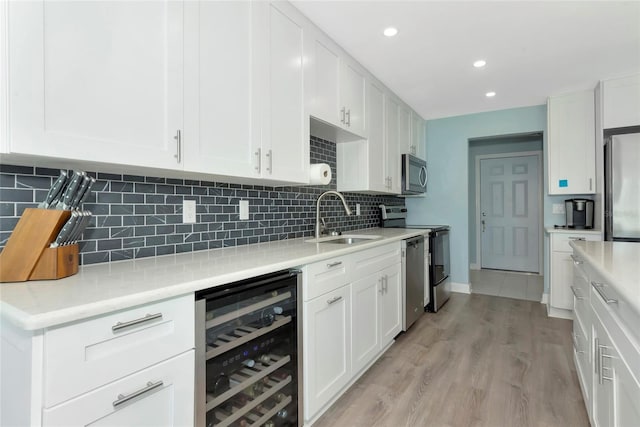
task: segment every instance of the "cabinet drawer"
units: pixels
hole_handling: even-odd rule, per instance
[[[45,380],[44,395],[44,406],[49,407],[123,377],[188,350],[194,348],[194,300],[191,294],[177,298],[121,311],[46,331],[44,337],[44,376]]]
[[[569,245],[571,241],[581,240],[592,241],[600,241],[601,239],[599,234],[581,233],[579,230],[574,233],[552,233],[551,240],[552,238],[552,251],[572,252],[573,248]]]
[[[587,324],[590,312],[589,295],[589,281],[584,269],[577,258],[573,257],[573,284],[570,286],[574,296],[574,316],[579,317],[583,325]]]
[[[52,408],[43,410],[43,426],[112,426],[121,425],[140,426],[144,425],[155,426],[182,426],[193,425],[194,350],[192,350],[70,400]]]
[[[401,242],[400,241],[352,254],[353,275],[352,280],[358,280],[373,273],[384,269],[390,266],[401,262]]]
[[[572,335],[575,359],[576,361],[578,375],[583,392],[585,401],[587,405],[590,400],[591,378],[591,366],[589,362],[590,356],[590,339],[583,325],[576,319],[573,323],[573,328]]]
[[[350,282],[349,273],[351,269],[352,254],[344,256],[332,258],[304,266],[303,269],[303,300],[308,301],[316,297],[336,289]]]

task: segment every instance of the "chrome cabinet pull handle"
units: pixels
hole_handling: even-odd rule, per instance
[[[259,149],[254,153],[257,158],[257,165],[255,168],[255,170],[259,173],[261,170],[261,148],[257,148]]]
[[[619,300],[611,298],[610,298],[605,294],[603,289],[606,285],[592,281],[591,284],[593,287],[597,292],[603,299],[607,304],[617,304]]]
[[[589,178],[589,190],[592,191],[592,178]]]
[[[112,403],[113,407],[117,407],[131,400],[151,391],[159,387],[163,386],[163,381],[161,380],[155,383],[151,382],[147,382],[147,385],[143,388],[130,394],[126,395],[120,394],[117,396],[117,400]]]
[[[378,281],[380,285],[378,293],[379,292],[381,294],[385,293],[384,292],[383,277],[380,277],[378,280]]]
[[[384,278],[384,292],[387,293],[388,291],[388,275],[385,275]]]
[[[603,384],[603,380],[613,381],[613,377],[608,377],[604,375],[604,369],[612,369],[603,366],[603,359],[605,358],[614,359],[614,357],[610,355],[605,354],[603,350],[611,348],[605,345],[598,344],[598,352],[599,356],[597,361],[599,366],[599,384]]]
[[[327,304],[330,305],[331,305],[339,301],[344,297],[340,296],[337,296],[328,300],[327,299]]]
[[[149,322],[153,320],[160,319],[163,317],[162,313],[156,313],[154,314],[146,314],[144,317],[125,322],[118,322],[112,326],[112,331],[115,333],[123,330],[124,329],[139,325],[143,323]]]
[[[584,262],[572,254],[570,256],[572,259],[575,265],[582,265],[583,263]]]
[[[177,130],[176,136],[174,136],[175,141],[176,139],[177,150],[176,154],[173,156],[177,159],[177,163],[181,163],[181,130]]]
[[[266,155],[268,157],[269,161],[269,166],[267,167],[267,171],[271,174],[272,174],[273,160],[273,154],[271,149],[269,149]]]
[[[577,237],[572,236],[568,237],[569,240],[578,241],[583,241],[587,240],[583,237]]]
[[[350,110],[351,109],[347,110],[346,115],[345,113],[346,117],[346,124],[349,128],[350,126]]]
[[[341,123],[345,124],[345,116],[346,108],[344,107],[340,110],[341,116]]]
[[[337,266],[342,265],[342,261],[337,261],[339,262],[328,263],[327,266],[328,268],[332,268]]]
[[[581,296],[577,293],[577,289],[573,286],[570,286],[571,289],[573,293],[575,298],[579,300],[581,300],[585,298]]]
[[[599,346],[600,348],[599,340],[598,338],[594,338],[594,371],[597,375],[599,372],[599,365],[597,361],[598,361],[599,357]]]

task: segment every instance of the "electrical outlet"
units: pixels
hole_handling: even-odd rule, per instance
[[[196,223],[196,204],[195,200],[183,200],[183,223]]]
[[[565,214],[565,205],[561,203],[554,203],[552,206],[552,213],[555,214]]]
[[[356,216],[360,216],[361,214],[360,204],[358,202],[356,205]]]
[[[242,220],[248,220],[249,218],[249,201],[247,200],[240,200],[239,203],[239,219]]]

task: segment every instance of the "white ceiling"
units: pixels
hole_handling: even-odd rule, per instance
[[[429,119],[517,107],[544,104],[548,96],[595,87],[598,80],[640,72],[640,1],[465,1],[292,1],[295,6],[423,117]],[[398,35],[392,38],[383,37],[382,32],[389,25],[399,29]],[[485,59],[488,64],[482,69],[475,69],[471,64],[478,59]],[[489,90],[498,94],[493,98],[484,97]]]

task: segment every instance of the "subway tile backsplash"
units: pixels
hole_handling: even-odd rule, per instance
[[[329,163],[334,177],[328,186],[268,187],[257,185],[239,185],[227,183],[88,172],[98,180],[83,208],[92,211],[94,218],[84,234],[80,244],[81,264],[89,264],[257,243],[262,242],[312,236],[315,228],[315,200],[324,191],[336,188],[336,146],[333,142],[311,137],[311,163]],[[44,198],[59,170],[35,167],[0,165],[0,248],[4,246],[25,208],[34,207]],[[347,217],[339,200],[330,196],[322,201],[321,215],[329,228],[346,231],[380,226],[378,204],[403,204],[397,197],[344,193],[355,214],[355,204],[360,203],[362,215]],[[196,200],[197,222],[193,224],[182,224],[182,204],[184,200]],[[239,200],[249,200],[249,220],[239,220]]]

